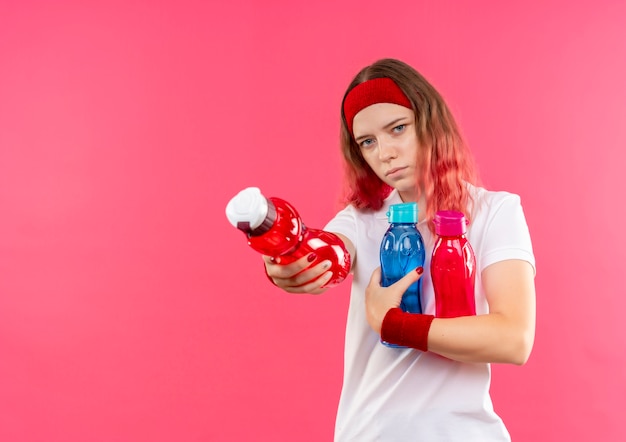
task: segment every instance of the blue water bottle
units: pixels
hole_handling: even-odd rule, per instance
[[[417,203],[404,203],[391,205],[387,214],[390,225],[383,238],[380,249],[381,275],[381,285],[385,287],[390,286],[415,268],[424,265],[425,257],[425,250],[422,236],[416,226],[418,215]],[[409,287],[403,296],[400,307],[403,311],[411,313],[422,313],[421,300],[421,279]],[[398,347],[387,343],[382,342],[389,346]]]

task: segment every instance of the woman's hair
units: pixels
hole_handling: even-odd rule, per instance
[[[456,123],[442,96],[423,76],[410,66],[398,60],[390,59],[382,59],[361,70],[349,85],[342,102],[341,119],[341,147],[346,166],[346,191],[345,202],[353,205],[357,208],[379,210],[392,189],[376,176],[364,159],[359,148],[347,126],[343,103],[351,90],[360,83],[376,78],[390,78],[397,84],[411,102],[415,115],[415,125],[419,146],[418,163],[423,165],[420,175],[423,187],[417,186],[418,199],[423,195],[426,201],[425,213],[431,230],[435,213],[439,210],[455,210],[463,212],[469,221],[469,205],[472,201],[467,184],[476,184],[477,174],[473,159],[462,138]]]

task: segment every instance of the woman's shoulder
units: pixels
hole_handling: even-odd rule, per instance
[[[490,190],[483,187],[474,186],[470,186],[470,195],[477,206],[483,205],[488,206],[492,206],[500,204],[504,202],[515,202],[519,203],[521,199],[519,195],[510,191],[498,190]]]
[[[489,190],[483,187],[476,187],[472,186],[470,190],[473,206],[471,212],[474,219],[494,216],[498,214],[506,213],[510,211],[514,211],[521,206],[521,197],[517,194],[509,191],[497,190]]]

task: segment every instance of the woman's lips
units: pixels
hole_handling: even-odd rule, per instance
[[[393,168],[388,171],[387,171],[385,175],[388,177],[391,177],[397,174],[401,171],[405,169],[406,169],[406,165],[405,167],[399,167]]]

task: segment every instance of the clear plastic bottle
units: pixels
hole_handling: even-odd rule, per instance
[[[425,253],[423,238],[416,226],[418,215],[418,208],[416,203],[402,203],[391,205],[387,214],[390,225],[385,234],[381,243],[380,253],[381,271],[381,285],[387,287],[399,280],[409,272],[418,267],[424,265]],[[422,313],[421,300],[421,279],[410,286],[403,296],[400,308],[405,312],[414,313]]]
[[[474,287],[475,283],[476,261],[473,249],[466,237],[467,223],[466,219],[461,212],[453,211],[438,211],[434,219],[435,231],[438,236],[433,251],[430,270],[435,295],[436,317],[445,318],[476,315]]]
[[[330,271],[334,274],[324,287],[332,287],[343,281],[349,272],[351,263],[349,253],[338,236],[330,232],[305,227],[296,209],[290,204],[282,199],[273,197],[265,198],[258,187],[250,187],[243,190],[230,200],[226,208],[226,215],[231,224],[246,234],[249,246],[264,255],[276,258],[280,257],[280,264],[288,264],[304,256],[314,252],[317,256],[311,265],[327,260],[331,261]]]

